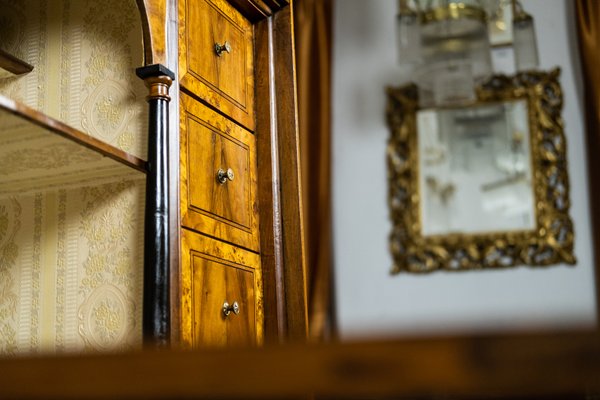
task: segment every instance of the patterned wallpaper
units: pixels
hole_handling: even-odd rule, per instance
[[[0,80],[0,93],[26,104],[106,142],[142,158],[146,157],[147,145],[146,141],[147,109],[145,99],[147,92],[142,80],[135,76],[135,69],[143,64],[142,32],[139,12],[134,0],[0,0],[0,48],[18,56],[34,66],[34,71],[25,76]]]
[[[119,178],[113,182],[90,183],[78,188],[65,187],[0,196],[0,354],[70,351],[100,351],[137,347],[141,341],[144,181]],[[0,80],[0,93],[29,105],[119,148],[143,158],[146,153],[147,107],[143,82],[136,77],[133,70],[142,64],[141,26],[135,0],[0,0],[0,47],[24,59],[34,66],[34,71],[26,76]],[[3,154],[1,162],[9,169],[27,172],[22,162],[29,151],[41,157],[40,150],[28,149],[26,141],[14,154]]]
[[[119,182],[70,190],[58,190],[0,199],[0,353],[100,350],[127,348],[139,345],[141,337],[141,319],[144,180]]]

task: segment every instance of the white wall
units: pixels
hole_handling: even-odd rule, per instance
[[[333,138],[335,259],[337,318],[342,337],[348,338],[370,334],[442,334],[454,332],[505,331],[538,328],[562,329],[571,326],[590,326],[595,323],[595,302],[587,178],[584,144],[581,85],[571,0],[523,0],[524,7],[535,16],[542,69],[561,66],[565,103],[564,115],[568,144],[568,159],[571,182],[572,216],[575,224],[577,267],[555,266],[545,269],[518,268],[499,271],[475,271],[460,273],[438,272],[423,276],[404,274],[389,276],[391,261],[388,249],[389,220],[388,216],[385,147],[389,132],[385,124],[385,86],[399,84],[400,74],[396,65],[395,26],[396,0],[336,0],[334,35]]]

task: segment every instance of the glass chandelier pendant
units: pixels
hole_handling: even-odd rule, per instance
[[[423,65],[416,79],[420,89],[420,101],[422,106],[434,106],[453,105],[475,101],[475,86],[489,77],[492,71],[490,46],[487,31],[487,15],[480,0],[421,0],[421,38]]]
[[[517,72],[538,69],[538,54],[533,19],[530,15],[526,13],[518,0],[398,0],[399,12],[397,19],[397,41],[400,64],[416,84],[419,91],[419,104],[421,108],[467,105],[476,101],[476,88],[485,82],[493,73],[488,18],[499,10],[503,11],[512,4],[513,26],[513,43]]]
[[[399,63],[401,65],[413,66],[417,64],[421,61],[421,36],[420,31],[421,27],[417,11],[412,7],[408,0],[399,0],[399,12],[397,16],[397,40]]]
[[[532,16],[526,13],[518,1],[514,1],[514,17],[513,21],[514,49],[516,68],[518,72],[528,71],[537,69],[539,62],[537,44],[534,26],[534,22]]]

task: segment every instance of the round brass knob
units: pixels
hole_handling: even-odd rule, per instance
[[[230,168],[229,167],[226,171],[222,169],[219,169],[217,173],[217,181],[221,184],[225,184],[229,179],[229,181],[233,181],[235,177],[234,171]]]
[[[218,43],[215,43],[215,52],[220,58],[224,52],[231,53],[232,49],[230,43],[227,41],[225,41],[222,45]]]
[[[240,309],[239,304],[236,302],[230,305],[227,301],[223,303],[222,310],[223,313],[226,317],[230,315],[231,311],[232,312],[236,315],[240,314]]]

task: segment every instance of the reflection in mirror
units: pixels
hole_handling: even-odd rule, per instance
[[[422,232],[424,236],[453,233],[478,233],[519,230],[533,230],[535,226],[534,196],[531,175],[531,164],[528,117],[526,100],[518,100],[466,108],[421,110],[417,113],[418,155],[419,170],[420,210],[422,221]]]
[[[544,266],[561,263],[574,264],[576,260],[573,254],[574,239],[572,222],[569,213],[569,180],[567,172],[566,146],[561,117],[562,93],[558,79],[560,71],[556,69],[550,72],[530,72],[509,76],[496,76],[477,89],[478,101],[470,106],[419,110],[418,91],[415,85],[389,89],[387,114],[391,135],[388,146],[389,203],[393,228],[390,237],[391,250],[394,261],[392,272],[429,272],[442,269],[457,270],[510,267],[520,265]]]

